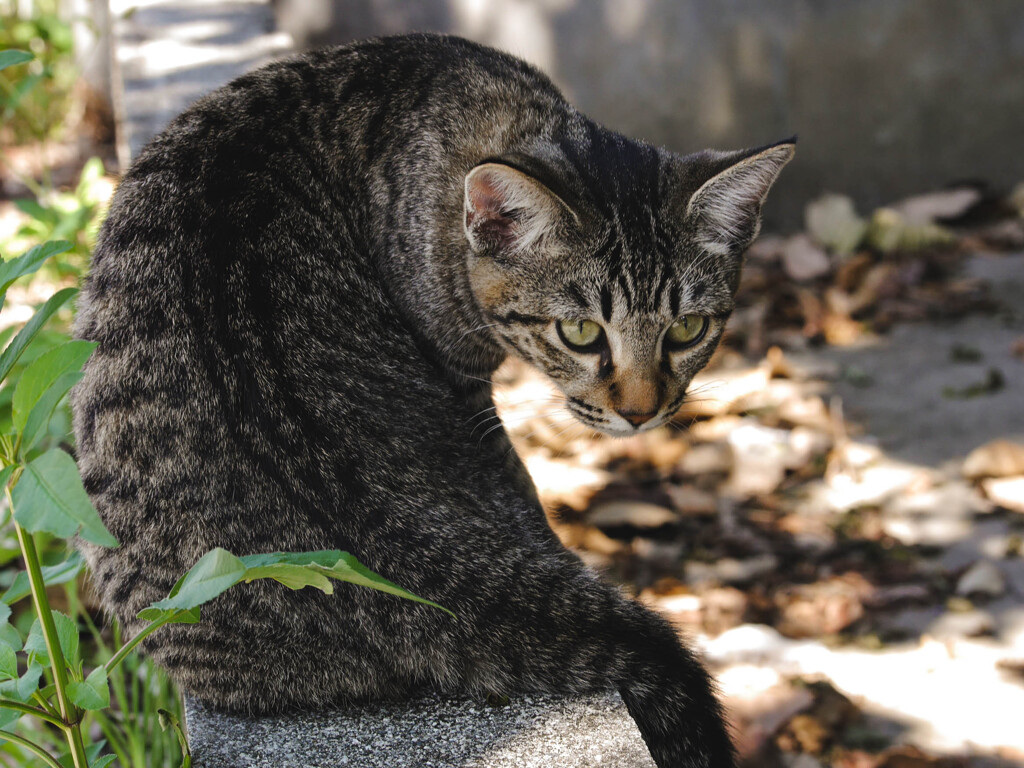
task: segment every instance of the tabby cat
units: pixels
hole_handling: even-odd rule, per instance
[[[99,343],[72,398],[80,466],[88,492],[121,547],[107,550],[81,542],[103,603],[132,631],[140,608],[166,595],[178,577],[212,547],[237,553],[344,549],[387,578],[452,610],[457,616],[368,589],[340,585],[333,596],[264,581],[238,586],[204,608],[202,622],[155,633],[144,647],[187,691],[220,708],[255,714],[420,691],[569,694],[617,687],[660,768],[734,765],[733,748],[707,673],[667,622],[594,576],[551,532],[527,474],[502,429],[481,438],[474,419],[492,403],[491,373],[509,354],[521,357],[551,377],[579,422],[612,435],[632,435],[664,424],[685,399],[687,384],[713,353],[733,304],[743,252],[757,232],[762,199],[795,148],[792,141],[748,151],[677,156],[602,128],[570,106],[546,77],[513,57],[452,37],[413,35],[375,40],[286,59],[240,78],[191,106],[142,152],[115,194],[81,298],[76,335]]]

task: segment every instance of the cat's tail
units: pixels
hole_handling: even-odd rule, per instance
[[[659,768],[733,768],[736,764],[736,754],[712,679],[696,656],[681,643],[673,627],[661,617],[632,601],[628,601],[622,612],[621,674],[615,682],[628,709],[635,721]]]

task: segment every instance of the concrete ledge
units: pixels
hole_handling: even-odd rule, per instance
[[[463,699],[426,698],[399,704],[372,704],[325,712],[251,718],[217,712],[192,699],[186,699],[187,728],[195,768],[333,768],[338,765],[365,768],[561,768],[655,768],[649,752],[618,694],[612,693],[567,699],[539,696],[518,696],[504,707]]]

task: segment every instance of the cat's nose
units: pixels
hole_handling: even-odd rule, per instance
[[[653,411],[643,412],[627,410],[617,410],[618,413],[635,427],[639,427],[656,416],[657,410]]]

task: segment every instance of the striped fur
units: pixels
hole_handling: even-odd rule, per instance
[[[707,218],[686,213],[693,192],[749,156],[701,154],[682,159],[604,130],[572,109],[544,76],[514,58],[454,38],[421,35],[377,40],[282,61],[243,77],[195,104],[145,149],[117,189],[80,301],[76,334],[99,344],[72,396],[80,466],[87,490],[122,547],[109,551],[81,542],[102,601],[133,632],[138,609],[168,593],[176,578],[207,550],[220,545],[238,553],[345,548],[377,572],[453,610],[458,617],[369,590],[340,585],[333,596],[261,582],[234,588],[203,609],[203,622],[155,633],[144,647],[185,689],[219,707],[254,713],[408,694],[425,686],[451,692],[586,691],[619,688],[659,766],[730,766],[732,748],[707,674],[667,623],[592,575],[551,533],[528,477],[502,430],[474,435],[474,418],[491,403],[490,374],[510,351],[533,360],[559,382],[581,420],[615,431],[597,391],[622,393],[640,380],[670,409],[680,404],[684,383],[709,355],[731,306],[745,234],[724,255],[700,248]],[[560,201],[525,247],[475,250],[464,229],[466,181],[475,166],[505,164]],[[690,311],[714,317],[706,344],[654,376],[645,371],[667,319]],[[595,316],[608,330],[609,348],[594,361],[567,355],[551,331],[556,318]]]

